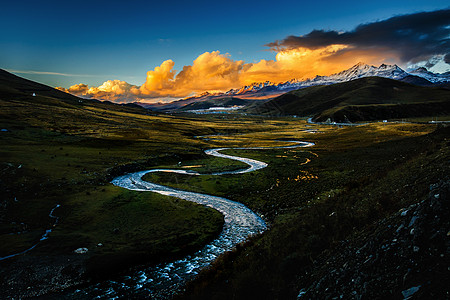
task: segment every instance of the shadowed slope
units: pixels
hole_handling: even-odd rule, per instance
[[[413,117],[425,116],[446,115],[450,114],[450,91],[442,88],[421,87],[390,79],[378,77],[367,77],[343,83],[326,86],[316,86],[289,92],[266,103],[250,107],[248,111],[252,113],[271,115],[287,115],[312,116],[315,121],[324,121],[328,119],[335,121],[355,121]]]

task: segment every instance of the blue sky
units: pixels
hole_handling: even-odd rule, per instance
[[[354,29],[357,25],[385,19],[397,15],[448,8],[448,1],[439,0],[417,1],[310,1],[157,1],[9,1],[2,3],[0,14],[0,68],[19,71],[18,75],[50,85],[67,87],[79,83],[97,86],[110,79],[118,79],[139,86],[145,82],[147,71],[152,70],[166,60],[173,59],[175,71],[181,70],[204,52],[218,51],[230,54],[232,60],[242,60],[248,63],[257,62],[262,59],[273,60],[276,54],[264,45],[284,38],[289,35],[301,36],[315,29],[346,31]],[[37,74],[23,73],[23,71],[52,72],[66,75]]]

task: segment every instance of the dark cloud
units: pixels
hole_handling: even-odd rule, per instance
[[[386,20],[365,24],[358,25],[353,31],[343,32],[319,30],[314,30],[306,35],[300,36],[289,36],[283,40],[274,42],[266,45],[277,51],[285,49],[290,49],[302,47],[312,49],[320,48],[335,44],[339,44],[348,45],[354,49],[375,51],[379,50],[384,52],[388,51],[397,53],[398,58],[403,62],[415,62],[427,60],[433,56],[446,54],[445,59],[448,64],[450,58],[448,52],[450,48],[450,9],[396,16]]]

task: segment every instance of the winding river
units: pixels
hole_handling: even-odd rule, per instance
[[[75,291],[73,295],[80,298],[85,297],[103,299],[128,298],[143,297],[157,299],[169,298],[180,290],[186,282],[196,276],[201,269],[207,266],[223,253],[231,250],[239,243],[243,242],[250,236],[263,232],[267,227],[262,219],[243,204],[221,197],[175,189],[145,181],[141,177],[147,173],[160,172],[170,172],[195,176],[208,175],[241,174],[258,170],[267,167],[266,163],[251,159],[223,154],[219,152],[228,149],[237,149],[254,150],[280,148],[312,147],[315,143],[294,141],[282,141],[290,143],[290,145],[277,147],[227,148],[208,149],[204,152],[209,155],[239,161],[248,164],[247,168],[231,171],[203,174],[190,170],[168,169],[154,169],[127,174],[114,179],[112,183],[117,186],[136,191],[148,191],[175,197],[207,206],[217,210],[224,215],[224,225],[222,233],[213,241],[197,252],[182,259],[139,270],[128,276],[124,276],[116,281],[112,280],[94,285],[82,290]]]

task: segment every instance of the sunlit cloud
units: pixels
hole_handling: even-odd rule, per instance
[[[61,87],[57,87],[59,90],[87,98],[95,98],[103,100],[107,100],[119,102],[129,102],[136,101],[140,93],[139,88],[124,81],[116,80],[108,80],[101,85],[97,87],[89,87],[85,84],[77,84],[72,86],[67,89]]]
[[[177,74],[173,69],[174,63],[172,60],[167,60],[153,70],[148,72],[146,81],[140,88],[143,95],[157,95],[177,97],[183,97],[193,93],[204,92],[205,90],[212,91],[219,91],[229,89],[233,87],[239,87],[241,83],[239,79],[244,63],[243,61],[235,61],[230,58],[228,54],[221,54],[217,50],[212,52],[206,52],[197,57],[190,66],[184,66],[182,70]]]
[[[341,32],[334,30],[314,30],[305,35],[297,36],[289,36],[282,40],[267,44],[273,50],[278,52],[283,50],[300,48],[319,49],[333,45],[346,45],[349,46],[335,53],[334,61],[354,55],[360,56],[362,55],[375,56],[400,63],[405,65],[431,61],[440,59],[449,54],[450,44],[450,9],[396,16],[385,20],[360,25],[351,31]]]
[[[277,83],[293,79],[305,79],[319,75],[326,76],[343,70],[359,62],[377,65],[384,63],[396,63],[404,66],[423,65],[428,67],[448,65],[450,58],[450,38],[450,10],[435,11],[398,16],[389,19],[360,25],[351,31],[336,31],[314,30],[303,36],[289,36],[282,40],[266,44],[275,54],[274,60],[261,60],[255,63],[247,63],[241,60],[233,60],[229,54],[223,54],[218,51],[206,52],[198,56],[191,65],[184,66],[181,71],[174,70],[175,62],[169,59],[148,72],[144,83],[139,87],[120,80],[109,80],[97,87],[90,87],[80,84],[61,90],[85,97],[109,100],[118,102],[153,101],[186,97],[207,91],[211,92],[224,91],[257,82],[271,81]]]

